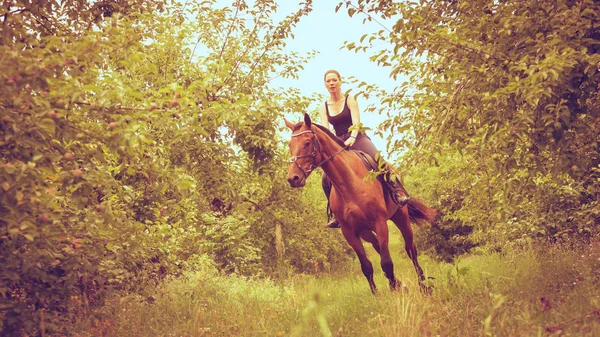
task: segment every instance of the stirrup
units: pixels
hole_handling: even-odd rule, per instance
[[[407,205],[411,198],[412,197],[401,194],[397,193],[393,193],[392,198],[395,204],[396,204],[401,207],[403,207]]]
[[[326,226],[328,228],[340,228],[340,225],[336,218],[334,218],[328,222]]]

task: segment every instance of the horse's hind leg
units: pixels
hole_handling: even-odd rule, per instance
[[[423,270],[419,264],[417,250],[413,240],[413,233],[409,219],[408,212],[405,208],[401,208],[390,218],[400,230],[403,236],[405,244],[405,250],[412,262],[416,271],[418,278],[419,284],[421,288],[426,290],[423,282],[425,278]]]
[[[360,262],[362,271],[368,282],[372,293],[376,294],[377,291],[373,276],[373,268],[372,264],[367,257],[363,244],[358,235],[353,231],[345,226],[342,226],[342,232],[345,238],[348,243],[353,249],[357,255]]]

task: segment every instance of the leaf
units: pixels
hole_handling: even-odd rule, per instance
[[[26,230],[28,228],[33,227],[33,224],[32,226],[31,222],[26,221],[22,221],[20,224],[19,229],[22,231]]]
[[[42,129],[47,133],[52,136],[55,134],[55,123],[53,119],[49,118],[44,118],[39,122],[38,126]]]

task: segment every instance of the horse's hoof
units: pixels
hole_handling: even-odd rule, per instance
[[[421,283],[420,288],[421,292],[426,295],[432,295],[433,291],[433,288],[434,287],[422,284]]]
[[[395,281],[395,285],[390,285],[392,291],[400,291],[403,293],[407,293],[408,291],[408,287],[400,282],[401,281],[397,280]]]

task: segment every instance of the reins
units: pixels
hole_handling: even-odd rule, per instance
[[[312,133],[313,135],[312,142],[313,146],[313,150],[311,154],[295,156],[292,156],[289,160],[290,163],[294,163],[303,173],[306,179],[310,173],[315,169],[320,167],[324,164],[332,159],[338,154],[349,147],[346,145],[316,165],[313,163],[306,172],[296,161],[300,158],[311,157],[316,160],[317,153],[320,153],[321,146],[316,136],[315,130],[310,130],[306,130],[302,132],[296,134],[292,134],[291,137],[296,137],[306,133]]]

